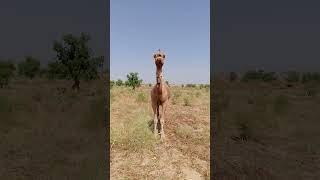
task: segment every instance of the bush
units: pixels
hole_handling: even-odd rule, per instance
[[[40,71],[40,61],[35,58],[31,56],[27,56],[25,60],[25,61],[22,62],[18,64],[19,75],[25,76],[31,79],[33,79]]]
[[[116,82],[117,87],[118,86],[122,86],[123,85],[123,81],[120,79],[119,78]]]
[[[274,72],[266,72],[262,70],[255,71],[253,70],[249,70],[251,71],[247,71],[242,78],[243,83],[244,82],[253,81],[272,82],[271,81],[277,80],[277,79]]]
[[[251,117],[246,113],[237,113],[235,117],[235,121],[237,129],[238,129],[239,135],[242,140],[248,140],[252,138],[253,136],[253,129],[251,121],[250,123],[250,119]]]
[[[194,84],[186,84],[186,87],[191,87],[189,88],[196,87],[196,85]]]
[[[53,62],[52,62],[48,64],[48,78],[51,79],[68,79],[67,72],[68,71],[66,66],[61,63],[57,61]]]
[[[286,75],[285,80],[289,83],[296,83],[300,81],[300,74],[298,72],[294,71],[290,71],[285,73]]]
[[[147,99],[144,93],[139,93],[137,96],[137,100],[136,98],[137,102],[147,102]]]
[[[110,87],[111,89],[114,85],[116,83],[112,80],[110,80]]]
[[[185,97],[184,100],[184,106],[191,106],[191,102],[189,98],[187,97]]]
[[[238,77],[236,73],[234,72],[230,72],[229,77],[229,81],[232,82],[236,80],[237,80]]]
[[[15,66],[12,62],[8,61],[0,61],[0,87],[2,88],[6,85],[8,85],[10,79],[13,75],[14,74]]]

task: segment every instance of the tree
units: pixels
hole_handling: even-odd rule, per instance
[[[67,72],[68,70],[66,66],[61,63],[57,61],[53,62],[52,62],[48,64],[48,78],[51,79],[65,79],[69,78],[67,76]]]
[[[13,63],[13,62],[8,61],[4,61],[0,60],[0,88],[3,88],[6,84],[7,86],[11,77],[12,77],[15,70],[16,69],[14,64]]]
[[[25,60],[25,61],[20,62],[18,65],[19,75],[25,76],[31,79],[33,79],[40,71],[40,61],[35,58],[31,56],[27,56]]]
[[[133,89],[134,90],[135,88],[140,86],[142,82],[141,78],[139,81],[138,74],[136,71],[135,73],[131,72],[127,75],[127,82],[126,80],[125,85],[130,87],[130,85]]]
[[[80,79],[82,78],[89,79],[93,79],[97,78],[98,74],[97,69],[97,64],[102,58],[91,58],[91,50],[88,46],[88,42],[90,39],[89,35],[82,32],[79,38],[71,34],[67,34],[62,37],[62,42],[55,41],[53,47],[54,51],[56,51],[58,63],[61,63],[66,69],[66,77],[70,77],[74,82],[72,89],[80,90]]]
[[[118,86],[122,86],[123,85],[123,81],[120,79],[119,78],[116,82],[117,87]]]

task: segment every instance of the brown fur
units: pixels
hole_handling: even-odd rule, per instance
[[[152,88],[151,93],[152,108],[154,113],[154,131],[155,137],[158,133],[158,131],[157,127],[158,121],[160,121],[161,127],[160,129],[161,139],[164,139],[165,135],[164,132],[165,114],[168,104],[171,95],[170,94],[169,88],[165,82],[165,81],[162,74],[162,68],[164,64],[165,59],[165,55],[159,50],[153,56],[155,60],[156,70],[156,85]]]

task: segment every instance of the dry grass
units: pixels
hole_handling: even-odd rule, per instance
[[[133,91],[125,87],[115,87],[111,91],[111,129],[111,175],[112,179],[169,179],[199,178],[209,179],[209,169],[210,165],[209,160],[210,145],[209,140],[210,134],[209,129],[209,91],[206,89],[202,89],[190,87],[185,89],[175,86],[171,86],[172,97],[167,111],[165,129],[167,140],[163,143],[153,135],[153,115],[151,106],[150,95],[151,87],[147,86],[143,86]],[[184,98],[189,98],[191,106],[185,106]]]
[[[8,88],[0,89],[0,149],[1,153],[0,170],[0,179],[98,179],[103,177],[105,172],[103,168],[104,148],[104,131],[103,127],[104,109],[103,84],[100,82],[83,82],[81,91],[77,93],[70,91],[70,82],[64,81],[49,81],[42,79],[36,79],[31,82],[18,79],[12,82]]]
[[[320,114],[318,110],[319,102],[319,96],[314,95],[311,99],[305,92],[305,88],[299,85],[292,87],[283,87],[278,85],[251,83],[234,83],[230,84],[216,81],[214,89],[217,95],[215,104],[217,104],[216,117],[219,129],[216,140],[217,152],[217,164],[218,172],[215,176],[219,179],[317,179],[320,175],[318,172],[320,161],[320,144],[318,140],[320,133],[319,129],[320,125],[318,118]]]

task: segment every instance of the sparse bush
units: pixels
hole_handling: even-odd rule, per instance
[[[152,86],[151,82],[150,84],[148,84],[149,87],[153,87]]]
[[[120,79],[119,78],[116,82],[117,87],[118,86],[122,86],[123,85],[123,81]]]
[[[2,88],[6,85],[8,85],[10,79],[13,75],[14,74],[15,66],[12,62],[6,61],[0,61],[0,88]]]
[[[182,84],[181,87],[184,88],[184,84]]]
[[[19,75],[25,76],[31,79],[32,79],[39,73],[40,69],[40,61],[35,58],[31,56],[27,56],[25,60],[25,61],[19,63],[18,65]]]
[[[53,62],[48,63],[48,78],[51,79],[68,79],[67,71],[67,66],[66,66],[61,63],[57,61]]]
[[[111,89],[114,85],[116,83],[112,80],[110,80],[110,87]]]
[[[126,80],[125,85],[133,88],[133,91],[136,87],[140,87],[140,86],[142,82],[141,78],[139,81],[138,73],[136,71],[135,73],[131,72],[127,75],[127,82]]]
[[[170,86],[168,81],[166,81],[166,83],[169,87]]]
[[[185,97],[184,100],[184,106],[191,106],[191,100],[187,97]]]
[[[300,81],[300,76],[299,72],[294,71],[290,71],[285,73],[286,75],[285,80],[289,83],[296,83]]]
[[[236,126],[239,132],[239,137],[243,140],[248,140],[252,138],[253,136],[253,129],[251,121],[250,123],[250,119],[251,117],[246,113],[242,113],[238,112],[237,114],[236,112],[235,120]]]
[[[251,71],[247,71],[242,78],[243,83],[244,82],[253,81],[259,81],[268,82],[275,81],[277,79],[274,72],[266,72],[263,70],[253,71],[255,70],[249,70]]]
[[[175,131],[177,135],[181,137],[182,138],[186,139],[190,139],[192,136],[193,128],[187,125],[180,125],[182,126],[178,126]]]
[[[137,102],[147,102],[147,99],[144,93],[139,93],[137,96],[137,100],[136,98]]]
[[[236,80],[237,80],[238,77],[236,73],[234,72],[230,72],[229,77],[229,81],[232,82]]]
[[[192,88],[197,86],[194,84],[186,84],[186,87]]]

